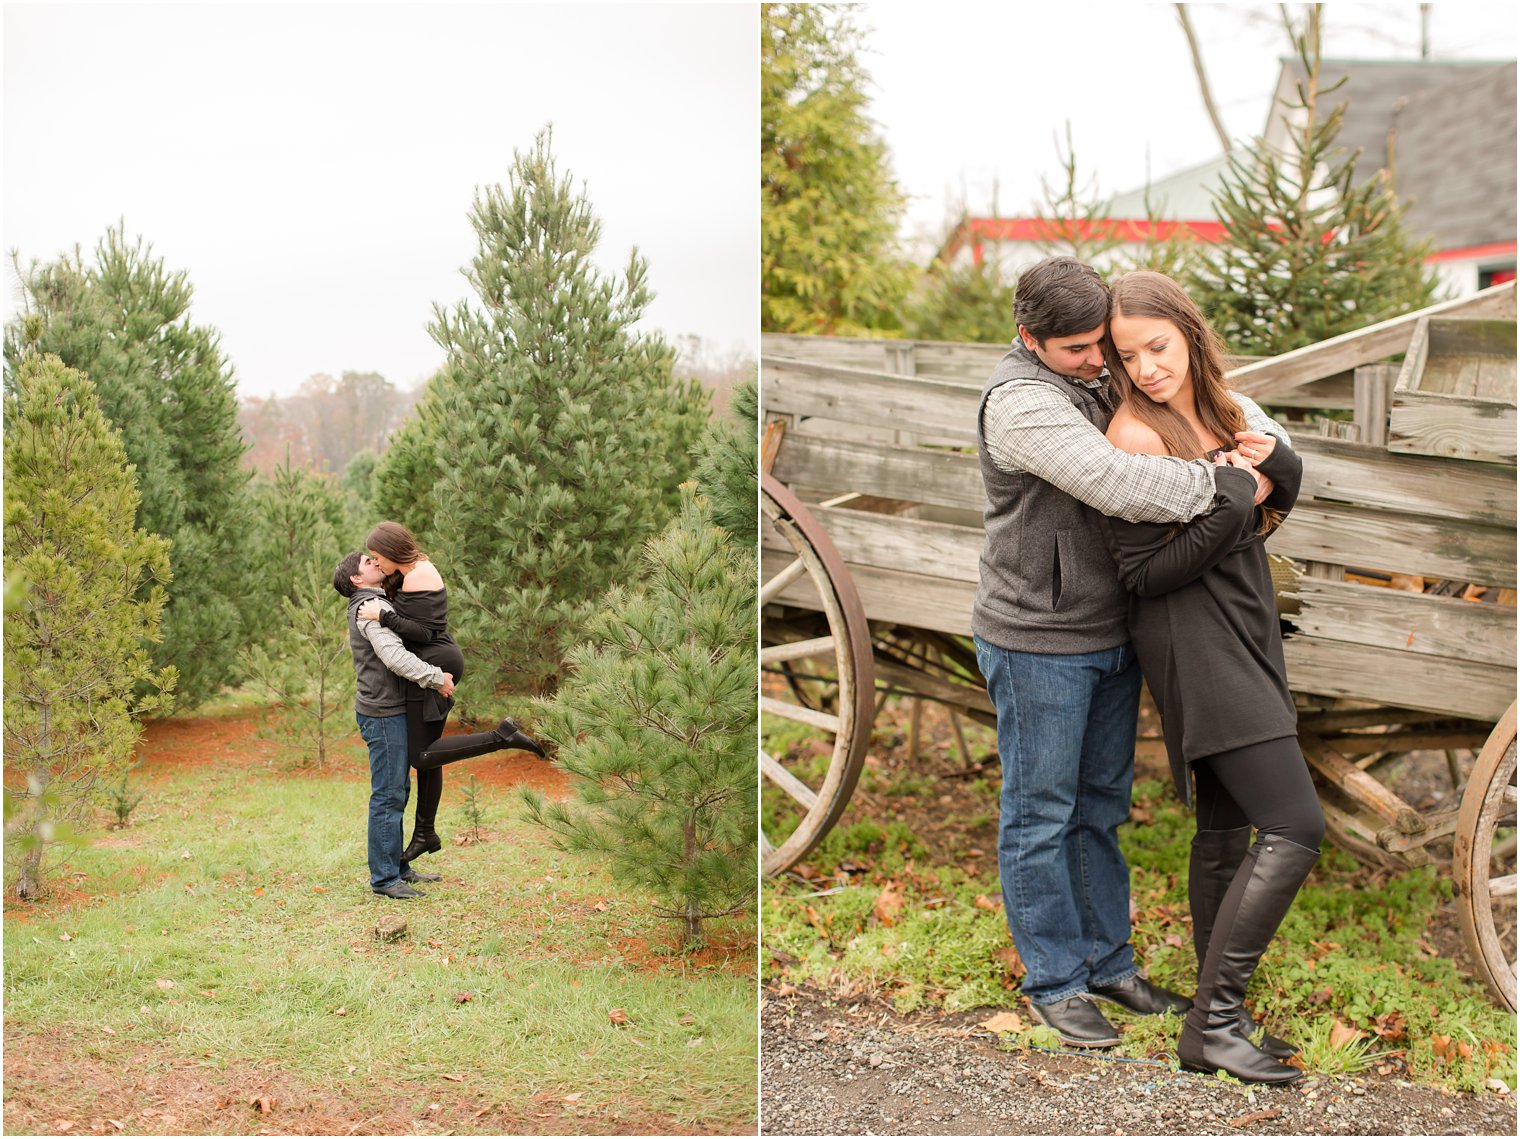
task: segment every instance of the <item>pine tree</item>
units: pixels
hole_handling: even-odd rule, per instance
[[[1320,90],[1320,20],[1315,6],[1304,29],[1293,37],[1305,72],[1290,110],[1288,147],[1279,150],[1260,138],[1242,153],[1233,156],[1214,210],[1227,231],[1213,258],[1200,260],[1188,287],[1235,354],[1273,356],[1427,306],[1434,300],[1435,280],[1424,266],[1429,244],[1412,243],[1402,224],[1400,202],[1382,173],[1357,184],[1353,165],[1357,155],[1335,145],[1346,107],[1344,102],[1325,114],[1324,101],[1340,84]]]
[[[88,265],[78,249],[56,262],[21,271],[29,317],[6,329],[6,382],[25,351],[57,354],[66,365],[86,373],[96,389],[101,411],[119,431],[129,460],[136,468],[141,497],[136,525],[169,540],[174,573],[163,618],[163,640],[154,653],[156,665],[173,665],[179,676],[179,700],[191,705],[211,695],[234,676],[236,650],[243,636],[236,597],[248,563],[242,546],[247,530],[246,472],[239,463],[244,450],[232,367],[221,351],[215,331],[190,321],[192,290],[184,272],[171,273],[141,240],[129,245],[122,226],[108,230]]]
[[[863,35],[846,5],[762,4],[761,86],[762,328],[768,331],[853,335],[899,329],[899,309],[914,275],[896,249],[896,231],[906,200],[891,174],[886,147],[866,113],[868,76],[857,58]]]
[[[1098,194],[1096,180],[1083,181],[1079,174],[1069,120],[1066,124],[1066,142],[1064,150],[1057,141],[1057,153],[1065,181],[1054,186],[1042,177],[1043,202],[1036,219],[1037,243],[1046,256],[1072,256],[1087,264],[1095,264],[1121,243],[1122,239],[1111,219],[1112,200],[1103,198]]]
[[[255,521],[248,555],[261,572],[243,595],[250,638],[240,652],[240,665],[250,682],[273,701],[273,714],[260,733],[295,752],[302,763],[309,757],[319,769],[324,767],[335,740],[352,732],[352,700],[355,684],[346,626],[332,590],[332,574],[337,561],[363,538],[350,536],[350,499],[333,476],[293,465],[289,452],[270,478],[256,477],[251,489]]]
[[[508,187],[491,186],[477,194],[471,217],[480,248],[466,275],[479,301],[436,311],[430,332],[447,354],[445,365],[428,385],[416,418],[395,435],[376,479],[378,513],[409,525],[441,568],[451,590],[451,625],[471,665],[462,688],[470,701],[500,688],[543,693],[556,684],[564,648],[580,638],[597,600],[635,566],[642,545],[668,518],[706,414],[706,397],[695,383],[672,378],[673,352],[659,335],[633,331],[650,299],[645,262],[634,250],[620,279],[605,277],[591,261],[601,231],[588,199],[557,173],[547,129],[528,152],[515,154]]]
[[[4,710],[7,836],[19,854],[16,887],[19,897],[33,897],[42,887],[46,847],[89,811],[99,789],[120,779],[141,732],[138,715],[164,708],[175,679],[173,667],[154,671],[144,644],[157,640],[169,571],[167,542],[134,526],[139,502],[135,476],[120,438],[101,413],[91,381],[54,357],[28,353],[15,359],[4,407],[4,534],[7,569]],[[139,682],[149,694],[134,701],[133,692]]]
[[[606,856],[616,879],[658,896],[657,912],[681,922],[683,944],[700,943],[705,919],[740,913],[752,904],[756,883],[756,570],[753,541],[741,543],[712,521],[709,505],[688,489],[680,516],[647,548],[644,577],[634,586],[612,588],[589,628],[590,639],[570,653],[570,672],[553,701],[544,702],[540,730],[560,745],[555,764],[578,777],[574,801],[552,802],[525,791],[530,818],[554,832],[562,849]]]
[[[905,326],[908,336],[918,339],[996,344],[1009,342],[1013,334],[1013,281],[1005,280],[998,262],[994,259],[952,266],[937,261],[922,280],[917,293],[906,310]]]
[[[731,395],[728,422],[715,418],[698,445],[694,477],[709,501],[713,521],[727,530],[736,542],[753,546],[758,540],[759,495],[758,490],[758,445],[759,397],[757,380],[752,376],[734,388]]]

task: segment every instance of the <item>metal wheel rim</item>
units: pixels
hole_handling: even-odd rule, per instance
[[[862,768],[874,714],[874,673],[867,620],[845,564],[820,524],[791,492],[766,473],[762,473],[762,509],[774,530],[785,538],[817,593],[832,636],[836,674],[841,679],[838,724],[828,770],[810,805],[802,801],[788,783],[781,763],[761,750],[761,773],[806,809],[791,834],[776,844],[761,830],[762,868],[767,875],[777,874],[799,861],[822,840],[847,807]],[[762,714],[785,714],[772,699],[761,697]],[[762,601],[766,601],[769,582],[762,584]]]

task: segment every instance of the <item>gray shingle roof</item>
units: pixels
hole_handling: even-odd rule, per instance
[[[1365,61],[1323,60],[1321,74],[1323,87],[1345,75],[1346,83],[1328,97],[1332,104],[1349,99],[1339,141],[1349,149],[1362,148],[1355,175],[1360,181],[1388,164],[1389,131],[1394,131],[1394,164],[1400,198],[1414,199],[1404,216],[1412,235],[1432,238],[1437,249],[1453,249],[1516,239],[1516,65],[1514,61]],[[1300,60],[1285,60],[1280,92],[1303,73]]]

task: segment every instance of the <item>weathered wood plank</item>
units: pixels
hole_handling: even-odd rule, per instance
[[[1284,646],[1289,684],[1294,691],[1414,708],[1496,722],[1516,696],[1514,663],[1506,667],[1451,658],[1440,658],[1300,635],[1286,637]]]
[[[1454,397],[1411,392],[1396,395],[1390,412],[1389,451],[1500,463],[1514,463],[1516,459],[1516,408],[1512,405],[1481,402]]]
[[[1515,317],[1515,282],[1510,282],[1475,294],[1410,313],[1265,360],[1234,369],[1225,376],[1229,387],[1268,403],[1273,392],[1292,389],[1309,382],[1404,352],[1408,348],[1415,324],[1422,318],[1444,315],[1492,316],[1499,319]]]
[[[765,410],[947,437],[968,446],[975,446],[975,418],[980,391],[967,386],[919,377],[894,376],[876,372],[774,357],[764,359],[762,366]]]
[[[1515,608],[1343,582],[1334,582],[1303,578],[1298,584],[1299,613],[1292,619],[1302,634],[1396,651],[1440,657],[1457,657],[1476,662],[1514,667],[1518,612]]]
[[[1516,520],[1516,472],[1511,468],[1446,459],[1408,455],[1391,456],[1381,447],[1301,435],[1292,442],[1304,461],[1304,480],[1300,497],[1438,517],[1513,526]]]
[[[977,457],[945,451],[900,447],[797,434],[789,436],[777,457],[773,473],[785,484],[832,490],[867,489],[873,493],[936,505],[977,510],[984,506],[984,490]]]
[[[1516,575],[1515,537],[1512,530],[1460,521],[1399,514],[1315,501],[1298,505],[1278,532],[1269,539],[1268,551],[1293,558],[1380,571],[1412,574],[1487,585],[1514,586]]]
[[[851,575],[868,618],[963,635],[970,635],[970,617],[976,590],[975,582],[956,581],[897,570],[886,570],[868,566],[851,567]],[[818,601],[811,591],[792,588],[781,593],[777,600],[807,608],[818,609]],[[779,556],[769,551],[762,551],[763,572],[774,572],[772,558],[776,559],[775,568],[779,568]]]
[[[1351,799],[1386,821],[1402,834],[1419,834],[1427,825],[1416,810],[1390,789],[1362,771],[1322,739],[1310,733],[1300,732],[1299,740],[1305,759]]]

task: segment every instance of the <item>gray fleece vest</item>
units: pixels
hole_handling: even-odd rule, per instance
[[[391,716],[405,713],[404,680],[383,664],[367,637],[358,630],[357,610],[367,599],[384,596],[378,590],[360,589],[348,600],[347,617],[350,646],[356,672],[356,687],[355,706],[357,714],[375,717]]]
[[[972,632],[987,642],[1012,651],[1052,654],[1078,654],[1108,649],[1127,642],[1127,599],[1109,549],[1100,513],[1080,501],[1028,472],[1008,473],[993,463],[982,430],[987,398],[996,387],[1015,379],[1038,379],[1064,395],[1100,431],[1106,430],[1112,413],[1095,391],[1045,368],[1034,354],[1017,343],[995,368],[981,395],[977,424],[979,458],[986,491],[985,542],[980,561],[979,585],[972,615]]]

